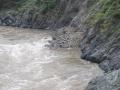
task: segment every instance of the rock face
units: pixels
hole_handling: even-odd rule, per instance
[[[120,40],[120,28],[119,30],[120,24],[120,13],[118,13],[114,16],[115,15],[109,14],[108,16],[102,12],[102,13],[101,12],[103,7],[99,4],[102,2],[97,2],[94,7],[96,11],[92,11],[87,10],[85,14],[85,18],[82,20],[86,22],[84,24],[80,23],[79,28],[84,33],[80,45],[82,53],[82,55],[81,57],[86,60],[96,63],[100,64],[99,65],[106,73],[104,76],[97,77],[97,78],[92,80],[88,85],[87,89],[85,90],[120,90]],[[106,1],[106,2],[108,6],[104,9],[103,8],[104,13],[106,9],[107,10],[108,7],[113,7],[112,8],[111,10],[106,11],[108,14],[109,11],[116,11],[111,13],[113,13],[117,12],[118,8],[116,8],[117,4],[116,4],[115,3],[118,1],[114,1],[110,0],[109,2]],[[109,6],[110,4],[114,4],[113,3],[115,4],[115,6]],[[99,17],[100,14],[103,14],[104,15]],[[104,0],[100,0],[103,2],[104,2]],[[94,16],[91,18],[92,15]],[[109,72],[111,72],[112,73],[107,73]],[[91,23],[88,22],[90,21]],[[87,4],[89,4],[88,2]],[[92,13],[91,15],[91,11]],[[95,23],[94,21],[95,19]],[[103,17],[105,18],[102,18]],[[93,23],[95,24],[92,24]],[[91,24],[93,25],[90,25]],[[114,10],[113,9],[114,8]]]
[[[78,1],[80,0],[56,0],[56,7],[46,13],[42,14],[44,13],[39,13],[39,9],[34,8],[35,6],[33,8],[28,10],[26,9],[22,11],[17,11],[15,10],[11,11],[7,11],[4,13],[3,14],[1,10],[2,15],[1,13],[0,15],[0,25],[10,26],[14,26],[28,28],[45,28],[43,29],[48,28],[58,28],[69,25],[69,24],[74,17],[76,16],[79,11],[79,7],[82,1],[83,1],[85,0]]]
[[[120,90],[120,70],[116,70],[118,71],[115,71],[106,75],[102,76],[96,78],[91,81],[86,89],[87,90]]]
[[[108,31],[103,32],[99,29],[101,28],[100,25],[102,24],[98,23],[93,27],[92,28],[86,27],[87,29],[82,30],[84,31],[84,35],[80,46],[81,46],[82,56],[81,56],[82,58],[99,64],[99,65],[103,70],[107,72],[109,71],[116,70],[120,68],[120,60],[119,62],[120,54],[120,48],[119,50],[120,44],[119,40],[120,38],[120,33],[119,31],[115,31],[113,28],[117,27],[117,24],[119,27],[120,22],[118,19],[118,23],[116,20],[116,25],[113,24],[112,27],[110,27]]]
[[[14,26],[26,28],[38,28],[38,29],[42,28],[46,28],[53,24],[54,22],[54,20],[51,21],[47,19],[50,17],[44,16],[36,16],[38,15],[34,16],[33,15],[34,12],[30,11],[28,12],[24,12],[23,15],[19,16],[16,15],[16,16],[9,14],[4,16],[0,16],[0,22],[1,20],[0,25],[9,26]]]
[[[88,23],[87,25],[84,25],[82,26],[86,28],[82,28],[82,30],[84,33],[84,34],[80,47],[81,45],[82,57],[82,58],[99,64],[99,65],[103,70],[107,72],[109,71],[116,70],[120,68],[120,41],[119,43],[120,37],[120,33],[118,28],[120,25],[120,18],[116,17],[114,18],[113,16],[111,23],[110,21],[110,25],[107,26],[107,25],[100,21],[98,21],[98,22],[93,25],[95,26],[89,27]],[[101,26],[104,25],[104,27]]]

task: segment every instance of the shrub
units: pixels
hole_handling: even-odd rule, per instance
[[[101,25],[101,30],[104,31],[108,30],[111,25],[112,25],[114,20],[120,19],[120,0],[99,0],[99,2],[97,2],[97,4],[92,7],[89,15],[89,19],[88,19],[87,23],[89,23],[89,25],[94,25],[98,22],[102,22],[101,23],[100,27]]]

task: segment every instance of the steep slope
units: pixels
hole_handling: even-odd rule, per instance
[[[120,41],[119,43],[120,37],[120,0],[99,0],[89,8],[88,7],[86,18],[82,25],[82,28],[80,28],[84,33],[83,39],[81,40],[81,44],[82,58],[88,60],[92,62],[98,63],[99,65],[106,73],[105,75],[98,77],[94,79],[89,83],[87,88],[85,89],[88,90],[119,90],[120,85],[119,80],[120,82]]]
[[[69,25],[69,28],[67,27],[61,29],[57,31],[56,32],[55,40],[60,46],[61,47],[72,47],[76,45],[70,46],[73,44],[69,43],[71,40],[75,41],[76,39],[73,37],[78,35],[74,33],[80,32],[83,32],[79,37],[82,35],[83,37],[81,41],[80,40],[80,45],[82,53],[82,58],[95,63],[98,63],[99,65],[107,74],[103,76],[97,78],[90,82],[88,86],[87,90],[119,90],[120,84],[119,85],[120,78],[119,80],[120,58],[120,41],[119,43],[120,37],[120,0],[84,0],[79,7],[80,7],[78,14],[75,17],[71,22]],[[65,37],[68,36],[72,36],[72,39],[71,38]],[[109,73],[111,71],[114,71],[115,72]],[[65,42],[61,42],[64,40],[65,40]],[[79,46],[78,43],[77,46]],[[74,36],[72,35],[75,34]],[[116,71],[113,70],[118,70]]]
[[[118,0],[100,0],[97,4],[92,7],[86,21],[85,22],[84,26],[87,28],[83,30],[85,32],[81,45],[81,49],[83,53],[82,58],[89,60],[93,62],[99,63],[101,68],[107,72],[107,71],[112,70],[119,69],[120,67],[120,60],[119,62],[120,55],[119,57],[120,52],[119,48],[120,42],[119,44],[120,32],[120,1]]]
[[[20,27],[31,28],[39,28],[58,27],[56,28],[68,25],[70,22],[72,20],[79,10],[78,7],[80,3],[78,0],[46,0],[47,1],[41,0],[22,0],[20,1],[12,0],[10,4],[10,2],[6,0],[7,1],[2,3],[4,4],[1,6],[0,17],[0,25],[16,26]],[[9,3],[9,7],[8,5]],[[12,5],[14,6],[11,6]],[[13,8],[10,8],[11,7]]]

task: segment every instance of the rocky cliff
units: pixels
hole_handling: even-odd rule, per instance
[[[56,31],[55,41],[61,46],[59,47],[70,47],[79,46],[78,42],[79,44],[80,42],[81,52],[82,50],[82,55],[81,57],[86,60],[96,63],[98,63],[102,70],[103,69],[104,70],[106,74],[103,76],[98,77],[89,83],[89,84],[86,90],[119,90],[120,85],[119,82],[120,78],[119,74],[120,64],[120,49],[119,51],[120,43],[119,41],[120,37],[120,0],[84,0],[80,5],[79,11],[75,17],[72,20],[69,25],[69,28],[64,27],[61,31],[61,29]],[[69,36],[69,38],[66,38],[66,36]],[[82,34],[79,33],[80,31]],[[78,33],[81,35],[76,34]],[[77,41],[78,43],[74,42]],[[82,38],[82,39],[80,38],[81,36]],[[76,37],[78,36],[79,38]],[[65,42],[62,41],[64,40]],[[71,43],[69,42],[72,41]],[[72,31],[71,29],[72,27]]]
[[[83,26],[79,29],[82,30],[84,33],[84,35],[81,41],[80,45],[82,53],[82,58],[95,63],[98,63],[101,68],[102,69],[107,73],[103,76],[98,77],[90,82],[86,90],[119,90],[120,84],[119,82],[120,78],[119,74],[120,64],[120,48],[119,50],[120,44],[119,40],[120,38],[120,0],[100,0],[96,1],[94,0],[95,2],[95,3],[91,5],[88,3],[87,2],[87,6],[90,6],[87,10],[86,16],[84,21],[82,25],[82,23],[79,24]]]
[[[103,1],[105,0],[100,0],[100,1],[96,3],[97,4],[93,6],[94,8],[89,11],[91,11],[88,16],[87,20],[85,22],[86,29],[83,30],[85,34],[84,35],[81,45],[81,49],[83,53],[82,58],[86,59],[90,61],[95,62],[99,64],[101,68],[107,72],[108,71],[115,70],[120,68],[119,57],[120,52],[119,47],[119,38],[120,32],[119,33],[120,21],[120,9],[119,4],[120,6],[120,1],[118,0],[114,0],[116,1],[111,0]]]
[[[15,26],[27,28],[59,28],[65,26],[67,26],[74,17],[75,17],[79,10],[78,8],[81,1],[80,2],[77,0],[45,0],[47,1],[41,0],[23,0],[19,1],[11,0],[11,4],[9,1],[5,0],[6,1],[2,0],[4,1],[1,7],[0,12],[0,25]],[[12,6],[13,5],[15,6]]]

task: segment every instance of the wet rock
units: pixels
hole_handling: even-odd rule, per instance
[[[104,61],[99,64],[99,65],[101,68],[102,69],[106,72],[108,72],[112,70],[112,68],[110,64],[111,64],[110,61],[111,60],[104,60]]]
[[[102,61],[106,58],[108,57],[104,56],[104,50],[100,49],[102,50],[92,50],[94,51],[89,50],[85,53],[82,53],[82,57],[81,55],[82,58],[87,60],[90,61],[97,63],[103,62]]]
[[[92,80],[88,85],[86,89],[87,90],[120,90],[120,70],[117,70],[111,73],[106,74],[103,76],[98,77]]]
[[[119,36],[116,35],[119,35],[119,33],[113,33],[114,35],[117,34],[115,35],[117,36],[112,38],[116,40],[109,40],[109,36],[108,38],[107,35],[104,33],[102,33],[102,34],[98,32],[99,33],[92,33],[98,36],[95,37],[90,39],[91,38],[86,37],[82,39],[81,43],[80,47],[81,45],[82,57],[83,59],[87,59],[88,61],[95,62],[101,65],[100,66],[100,67],[107,72],[107,71],[112,70],[116,70],[120,68],[120,52],[119,45],[120,47],[119,40]],[[88,34],[88,32],[91,32],[89,31],[84,33]],[[90,37],[89,34],[88,36]],[[107,33],[109,33],[108,31]]]
[[[0,18],[0,25],[2,25],[2,18]]]
[[[100,32],[99,27],[100,29],[100,23],[98,23],[93,27],[95,28],[89,28],[84,31],[84,38],[83,36],[82,40],[80,44],[82,45],[80,45],[82,53],[82,57],[83,59],[87,59],[89,61],[94,62],[100,64],[99,66],[104,70],[107,72],[111,70],[111,71],[114,70],[118,70],[120,67],[120,47],[119,49],[120,45],[120,41],[119,43],[120,37],[120,33],[114,32],[112,29],[113,27],[117,27],[113,25],[111,29],[110,27],[110,30],[107,31],[103,33],[104,32]]]
[[[5,17],[4,17],[2,21],[5,26],[10,26],[11,25],[12,26],[14,22],[15,24],[15,18],[11,16],[7,16]]]
[[[120,57],[118,56],[114,56],[112,57],[108,60],[103,60],[105,61],[101,62],[99,66],[105,71],[106,71],[106,72],[120,69]],[[117,55],[117,54],[116,53],[116,55]]]

